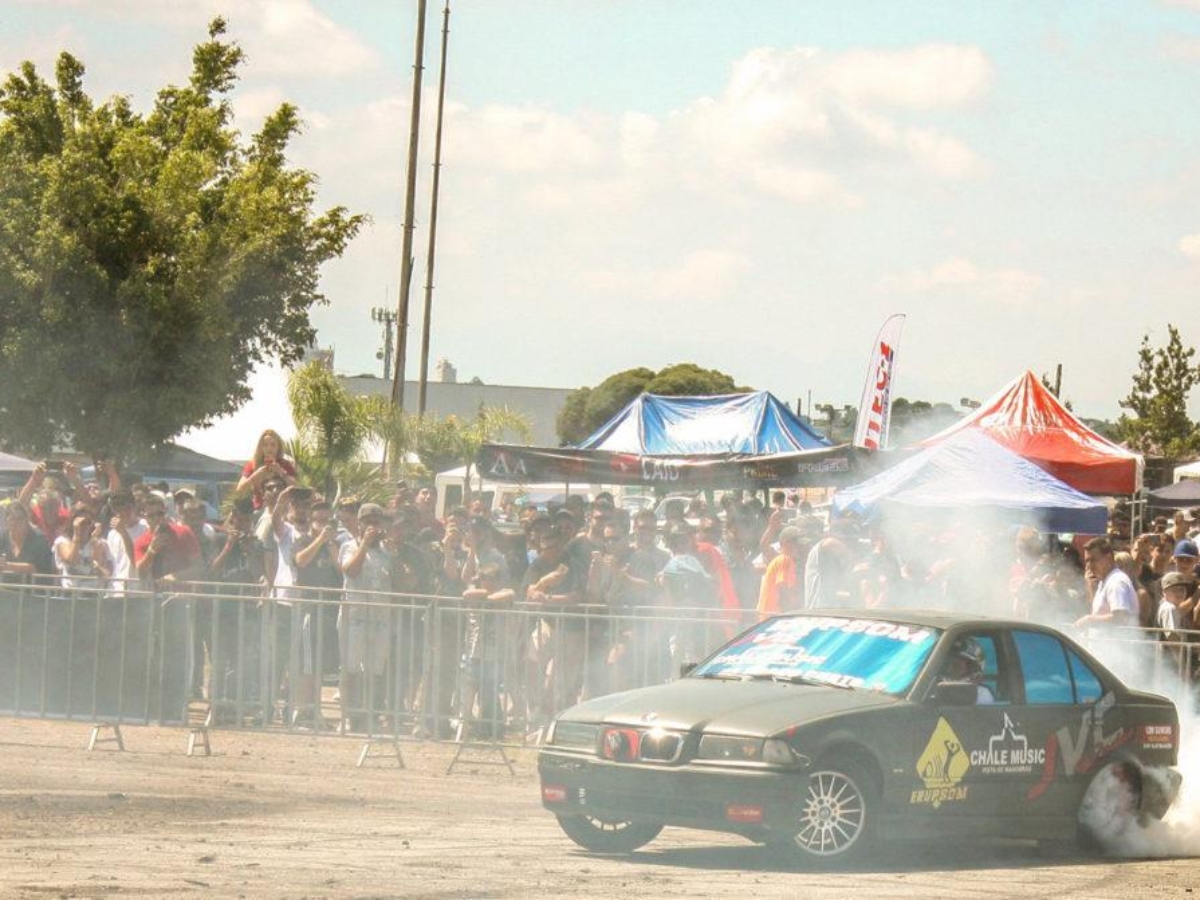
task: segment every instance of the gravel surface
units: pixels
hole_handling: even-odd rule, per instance
[[[533,752],[515,752],[516,777],[501,769],[467,762],[447,777],[453,747],[405,743],[406,770],[383,756],[355,768],[361,743],[353,739],[214,732],[214,757],[185,757],[186,733],[174,729],[124,728],[126,752],[105,748],[86,753],[89,725],[0,719],[0,898],[214,897],[219,898],[391,898],[585,897],[648,900],[661,897],[920,897],[1007,897],[1164,898],[1200,895],[1200,859],[1116,860],[1083,857],[1069,850],[1022,843],[886,847],[865,871],[816,874],[781,863],[766,850],[733,837],[670,829],[642,851],[627,857],[593,857],[575,848],[539,806]]]

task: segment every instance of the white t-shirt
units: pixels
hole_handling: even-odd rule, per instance
[[[110,530],[106,539],[113,566],[112,583],[115,589],[114,593],[119,596],[129,582],[136,582],[138,577],[132,559],[126,551],[124,540],[116,530]],[[127,527],[131,545],[135,543],[149,527],[144,520],[140,519]]]
[[[1183,617],[1179,609],[1166,599],[1161,599],[1156,612],[1156,620],[1159,628],[1168,633],[1179,632],[1183,627]]]
[[[1126,573],[1115,567],[1098,586],[1092,602],[1092,614],[1100,614],[1124,612],[1130,616],[1133,624],[1137,624],[1139,615],[1139,604],[1136,589]]]
[[[297,576],[294,560],[294,554],[297,542],[301,540],[301,533],[291,522],[284,522],[279,530],[275,532],[278,562],[274,585],[275,591],[274,596],[278,599],[291,599],[291,593],[289,589],[295,585]]]
[[[61,535],[55,539],[52,548],[55,565],[61,577],[61,585],[65,588],[104,586],[95,580],[95,576],[100,574],[94,563],[94,540],[90,539],[77,551],[74,561],[68,563],[64,558],[65,546],[71,539],[65,535]]]

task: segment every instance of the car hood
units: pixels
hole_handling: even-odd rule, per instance
[[[673,730],[700,730],[723,734],[771,736],[791,726],[849,712],[899,704],[905,701],[885,694],[815,685],[791,684],[762,681],[747,682],[685,678],[673,683],[600,697],[568,709],[561,716],[564,720],[639,726],[651,724]]]

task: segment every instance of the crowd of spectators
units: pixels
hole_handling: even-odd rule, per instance
[[[210,521],[209,507],[189,492],[122,482],[114,467],[100,467],[97,482],[85,483],[74,466],[40,466],[6,507],[0,534],[0,578],[52,577],[60,588],[82,588],[113,595],[179,592],[193,599],[190,690],[215,702],[250,696],[288,725],[350,729],[390,726],[448,738],[467,721],[484,738],[533,730],[578,699],[668,679],[684,664],[697,661],[745,625],[780,612],[823,608],[939,608],[1035,620],[1065,628],[1150,627],[1179,649],[1195,631],[1197,520],[1185,513],[1155,521],[1126,548],[1114,539],[1048,535],[1000,523],[916,520],[869,527],[851,517],[828,522],[797,495],[727,492],[668,507],[664,521],[651,509],[624,508],[611,494],[566,497],[564,503],[487,511],[480,500],[438,515],[433,487],[395,484],[382,504],[323,495],[301,484],[277,434],[264,432],[221,521]],[[338,720],[325,721],[322,688],[337,682]]]

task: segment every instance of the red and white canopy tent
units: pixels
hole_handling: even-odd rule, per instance
[[[1077,490],[1093,495],[1127,495],[1136,493],[1142,488],[1143,460],[1140,455],[1110,442],[1084,425],[1070,413],[1033,373],[1027,371],[983,404],[973,414],[921,442],[921,446],[935,445],[955,434],[970,429],[982,431],[995,441],[1033,463]]]

